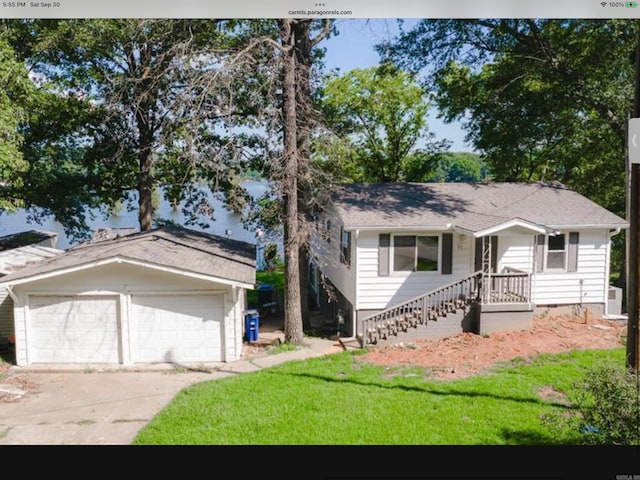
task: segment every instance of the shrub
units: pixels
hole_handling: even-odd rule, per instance
[[[275,271],[277,267],[280,262],[280,256],[278,251],[278,247],[276,243],[270,243],[265,246],[264,255],[265,266],[267,271],[271,272]]]
[[[610,361],[599,366],[589,369],[582,380],[574,385],[574,398],[572,402],[575,408],[574,413],[548,416],[543,419],[551,425],[563,429],[569,428],[573,430],[577,429],[581,432],[580,443],[591,445],[640,445],[640,390],[638,382],[638,374]]]

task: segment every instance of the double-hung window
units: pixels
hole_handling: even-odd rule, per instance
[[[578,271],[578,257],[580,241],[580,237],[579,232],[569,232],[567,233],[560,233],[553,235],[538,235],[536,241],[536,253],[535,257],[536,267],[536,271],[541,272],[548,270],[557,272],[558,271],[574,272]]]
[[[438,271],[439,240],[439,236],[397,235],[393,235],[393,271],[399,272],[406,271]]]
[[[566,256],[567,252],[566,243],[566,238],[565,234],[558,234],[554,236],[548,236],[546,267],[548,269],[566,269]]]

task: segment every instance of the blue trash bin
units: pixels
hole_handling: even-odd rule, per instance
[[[244,312],[245,316],[245,340],[249,342],[254,342],[258,340],[259,332],[259,312],[256,310],[248,310]]]

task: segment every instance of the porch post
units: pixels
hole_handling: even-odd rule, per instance
[[[483,277],[487,280],[484,282],[484,298],[483,300],[485,304],[491,303],[491,257],[492,259],[491,250],[491,239],[486,236],[482,236],[482,248],[483,252],[482,256],[483,260]]]
[[[531,247],[532,261],[532,268],[528,273],[529,277],[528,294],[528,299],[529,303],[532,303],[533,281],[534,275],[536,271],[536,254],[537,238],[537,234],[533,234],[532,239]]]

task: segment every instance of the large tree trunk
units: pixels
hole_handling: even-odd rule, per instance
[[[285,342],[295,344],[302,344],[304,336],[301,311],[299,258],[299,246],[300,248],[297,187],[298,164],[296,102],[296,73],[295,36],[292,27],[293,19],[283,19],[279,21],[281,40],[283,51],[283,69],[282,73],[283,81],[283,103],[282,107],[283,119],[284,152],[283,165],[284,229],[285,294],[284,303],[284,320]]]
[[[141,231],[147,231],[152,228],[153,212],[152,198],[153,192],[152,161],[151,149],[143,149],[139,155],[139,182],[138,186],[139,202],[139,225]]]
[[[310,150],[310,136],[313,123],[313,110],[311,104],[311,88],[312,42],[310,36],[311,20],[294,22],[293,29],[295,40],[296,67],[297,103],[297,144],[299,160],[298,167],[298,211],[303,224],[300,232],[301,236],[299,250],[299,262],[301,313],[304,330],[309,330],[311,326],[309,318],[309,268],[308,264],[309,258],[308,246],[309,238],[307,225],[311,220],[311,215],[309,202],[311,183],[309,176]]]
[[[310,176],[311,168],[311,145],[310,137],[315,121],[315,114],[312,101],[311,72],[313,61],[312,51],[315,46],[329,35],[331,26],[331,20],[324,19],[322,28],[315,37],[311,37],[312,26],[313,20],[296,20],[292,26],[295,40],[297,97],[297,128],[298,166],[298,210],[301,221],[299,257],[301,311],[304,329],[310,329],[309,308],[309,226],[313,216],[312,188],[313,180]]]

